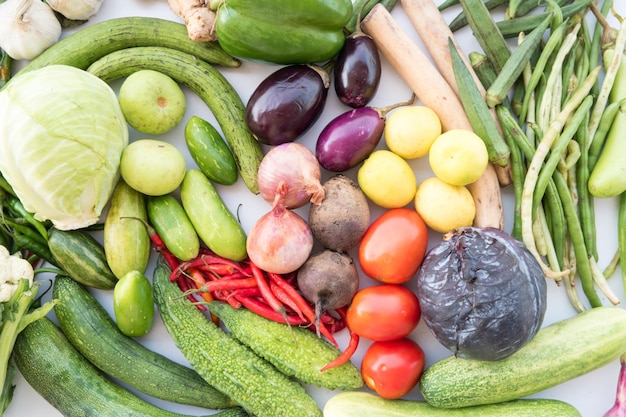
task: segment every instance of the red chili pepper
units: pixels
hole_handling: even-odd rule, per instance
[[[270,289],[279,300],[287,307],[296,314],[303,320],[306,320],[301,310],[297,304],[289,295],[286,291],[274,282],[270,281],[269,285]]]
[[[242,305],[242,306],[259,315],[268,319],[284,324],[296,325],[297,326],[310,324],[307,321],[302,321],[299,317],[290,315],[283,315],[265,304],[251,297],[236,296],[234,296]]]
[[[350,333],[350,340],[348,345],[344,351],[336,358],[332,361],[325,365],[319,372],[323,372],[334,367],[336,367],[348,362],[353,355],[356,351],[358,347],[360,337],[356,333],[349,329]]]

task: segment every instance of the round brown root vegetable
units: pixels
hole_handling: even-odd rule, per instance
[[[314,237],[326,248],[338,251],[347,251],[358,244],[370,223],[370,211],[366,197],[356,182],[344,175],[338,174],[327,180],[323,185],[325,192],[325,198],[320,204],[310,206],[308,222]]]
[[[315,323],[319,330],[319,318],[324,311],[344,307],[351,302],[359,286],[359,275],[353,259],[346,252],[342,252],[327,249],[309,258],[297,272],[297,284],[304,297],[315,305]]]

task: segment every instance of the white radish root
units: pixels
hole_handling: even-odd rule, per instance
[[[420,48],[401,28],[384,6],[377,4],[362,21],[362,27],[365,32],[372,37],[381,52],[420,100],[438,114],[444,130],[457,129],[473,130],[462,104],[454,91],[435,66]],[[504,217],[501,193],[499,180],[493,165],[489,164],[484,174],[476,181],[468,186],[476,206],[476,216],[474,220],[474,227],[495,227],[503,230],[504,224]]]

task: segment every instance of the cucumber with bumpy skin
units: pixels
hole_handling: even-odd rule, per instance
[[[186,298],[176,284],[169,280],[170,271],[162,257],[158,258],[153,277],[154,298],[164,324],[175,343],[195,370],[215,387],[230,397],[256,417],[321,417],[322,413],[314,399],[308,394],[303,386],[279,371],[275,367],[217,326]]]
[[[361,417],[367,415],[374,415],[378,417],[500,417],[580,417],[581,415],[576,408],[569,404],[558,400],[544,399],[523,399],[487,405],[454,409],[448,409],[436,408],[422,401],[400,400],[388,400],[373,394],[362,392],[342,392],[328,399],[324,409],[324,417]]]
[[[258,193],[257,174],[263,153],[260,143],[254,138],[247,125],[245,115],[245,107],[239,95],[227,79],[211,65],[188,53],[165,47],[136,47],[113,52],[94,62],[87,68],[88,72],[100,78],[107,83],[127,76],[139,70],[150,69],[164,73],[196,93],[207,105],[215,117],[232,152],[242,180],[253,193]]]
[[[201,407],[218,409],[232,407],[236,405],[232,400],[208,384],[193,370],[177,363],[145,347],[133,339],[122,334],[105,309],[86,288],[68,277],[58,276],[55,280],[53,288],[53,298],[58,300],[55,311],[60,327],[72,345],[97,367],[107,374],[144,393],[167,401]]]
[[[322,368],[330,362],[336,359],[341,352],[331,344],[319,337],[311,330],[293,326],[289,326],[269,320],[245,308],[234,308],[226,303],[216,301],[208,304],[208,309],[221,320],[231,335],[247,345],[259,355],[264,357],[284,373],[294,376],[305,383],[313,384],[330,389],[357,389],[363,386],[363,380],[359,371],[350,361],[339,366],[320,372]]]
[[[626,310],[617,307],[603,306],[587,310],[572,317],[552,324],[539,330],[532,340],[512,355],[497,361],[486,361],[449,357],[433,364],[425,370],[420,379],[420,390],[424,398],[430,405],[440,408],[456,408],[495,403],[521,398],[541,391],[580,376],[617,360],[626,350]]]
[[[66,417],[96,416],[101,417],[184,417],[184,415],[162,409],[142,399],[111,380],[94,366],[74,348],[59,328],[49,318],[45,317],[28,325],[18,336],[13,352],[13,357],[20,372],[35,391]],[[218,417],[243,417],[249,415],[239,407],[214,415]]]

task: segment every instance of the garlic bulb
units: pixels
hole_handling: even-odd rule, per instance
[[[62,30],[61,25],[54,12],[47,4],[40,0],[7,0],[0,4],[0,47],[12,58],[16,60],[26,59],[31,60],[60,39]]]
[[[71,20],[85,20],[96,14],[99,10],[103,0],[48,0],[47,3],[51,8]]]

